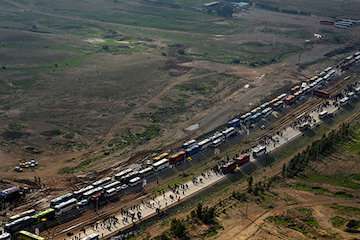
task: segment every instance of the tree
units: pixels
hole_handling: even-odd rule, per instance
[[[218,15],[223,17],[230,18],[232,17],[234,11],[232,6],[228,3],[224,3],[220,5],[216,10],[216,11]]]
[[[200,202],[197,206],[196,213],[196,215],[198,219],[202,219],[203,212],[202,205]]]
[[[282,177],[284,177],[285,179],[287,170],[286,168],[286,164],[284,163],[282,167]]]
[[[170,231],[172,235],[180,239],[187,239],[186,230],[186,228],[183,222],[182,221],[175,218],[171,222]]]
[[[250,194],[252,191],[253,177],[251,176],[247,179],[248,183],[248,190],[247,190]]]

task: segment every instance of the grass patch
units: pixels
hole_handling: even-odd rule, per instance
[[[74,167],[65,167],[59,170],[59,174],[72,174],[77,173],[81,171],[86,170],[90,165],[94,163],[102,157],[99,156],[95,156],[95,157],[87,159],[82,161],[77,165]]]
[[[145,127],[145,129],[141,132],[137,133],[131,132],[129,129],[127,133],[122,135],[118,137],[113,138],[108,144],[108,148],[113,149],[117,149],[132,145],[137,145],[142,144],[154,138],[159,136],[161,130],[159,125],[150,125]]]
[[[343,227],[347,221],[348,220],[340,216],[335,216],[330,219],[330,220],[333,226],[339,228]]]
[[[296,184],[292,184],[291,187],[297,190],[311,192],[317,194],[321,194],[326,195],[330,193],[330,191],[324,188],[317,186],[312,186],[308,184],[304,183],[294,183]]]
[[[335,192],[334,196],[335,195],[337,197],[344,198],[349,198],[347,199],[351,198],[355,197],[351,194],[346,192],[341,191]]]
[[[360,216],[360,208],[349,206],[343,205],[339,205],[335,204],[330,207],[334,209],[340,214],[350,216]]]
[[[309,225],[316,228],[320,226],[319,225],[317,221],[313,216],[312,213],[312,209],[306,208],[299,208],[295,209],[300,213],[301,216],[300,219],[308,225]]]
[[[360,184],[354,181],[353,175],[340,174],[334,175],[321,175],[317,173],[309,176],[305,179],[311,182],[327,184],[335,186],[343,187],[353,189],[360,189]]]
[[[360,155],[360,126],[358,126],[354,129],[353,133],[352,140],[349,144],[345,145],[345,148],[349,151],[355,154]]]
[[[314,218],[312,214],[312,210],[308,208],[296,208],[298,209],[288,210],[285,215],[271,216],[266,219],[266,220],[271,222],[279,226],[285,227],[303,233],[304,235],[308,235],[312,232],[316,230],[315,229],[319,227],[319,225],[315,218]]]

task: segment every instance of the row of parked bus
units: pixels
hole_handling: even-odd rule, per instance
[[[266,102],[246,113],[240,115],[227,122],[227,126],[222,130],[214,133],[203,139],[193,139],[182,144],[181,148],[173,153],[163,153],[152,158],[152,161],[144,165],[140,169],[126,168],[110,177],[103,178],[83,188],[73,192],[62,195],[50,201],[50,208],[37,212],[34,210],[30,210],[21,214],[11,217],[5,227],[6,232],[14,233],[24,229],[29,229],[40,224],[45,227],[47,222],[54,222],[59,223],[62,218],[70,215],[77,216],[83,212],[86,208],[93,207],[98,207],[110,201],[116,201],[122,196],[132,192],[141,190],[146,182],[154,176],[166,170],[181,164],[199,153],[211,147],[216,148],[231,138],[239,133],[239,128],[248,127],[271,115],[273,111],[278,111],[287,105],[290,106],[313,90],[320,88],[325,85],[335,77],[337,71],[341,71],[353,64],[360,61],[360,52],[357,52],[342,61],[336,66],[330,67],[311,79],[293,87],[288,93],[284,93],[271,100]],[[227,174],[237,167],[246,164],[250,159],[249,155],[242,155],[220,166],[220,170]],[[267,151],[260,146],[253,151],[255,157]]]

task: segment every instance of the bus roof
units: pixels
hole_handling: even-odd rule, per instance
[[[32,239],[39,240],[44,240],[46,239],[42,237],[26,231],[22,230],[18,233],[21,235],[27,236],[28,237]]]
[[[48,209],[41,211],[36,214],[35,214],[31,217],[35,218],[38,218],[48,214],[55,211],[53,208],[48,208]]]

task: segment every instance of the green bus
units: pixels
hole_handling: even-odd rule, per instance
[[[55,215],[55,210],[52,208],[50,208],[39,212],[31,217],[37,220],[35,221],[38,223],[39,223],[48,221],[54,219]]]
[[[22,230],[23,231],[19,231],[16,235],[16,240],[46,240],[46,239],[42,237],[26,231]]]

